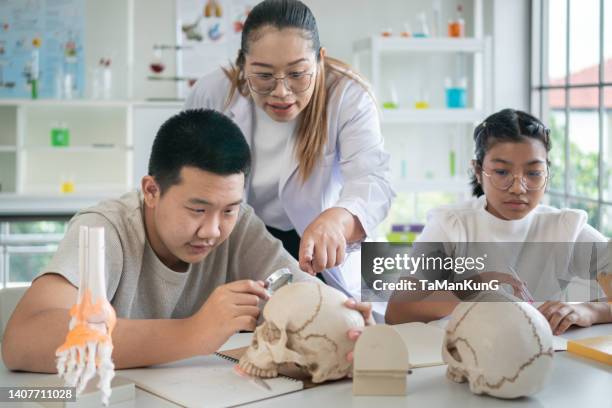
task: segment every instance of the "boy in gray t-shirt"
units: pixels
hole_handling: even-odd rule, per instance
[[[250,167],[250,150],[239,128],[227,117],[211,110],[193,110],[183,112],[169,119],[160,129],[154,141],[149,164],[149,175],[143,177],[140,193],[129,193],[118,199],[106,201],[78,213],[71,221],[67,232],[50,264],[42,271],[25,294],[8,323],[2,346],[3,359],[7,368],[28,371],[55,372],[55,350],[65,339],[70,317],[68,311],[77,299],[78,275],[78,238],[80,225],[105,227],[107,295],[117,314],[117,324],[113,332],[113,359],[117,368],[146,366],[214,352],[234,333],[241,330],[253,330],[260,311],[260,302],[268,297],[262,280],[280,267],[290,268],[296,281],[314,278],[300,270],[297,263],[269,233],[250,207],[242,203],[246,177]],[[371,322],[371,304],[347,302],[347,306],[359,310],[367,321]],[[360,333],[352,329],[348,336],[355,339]]]

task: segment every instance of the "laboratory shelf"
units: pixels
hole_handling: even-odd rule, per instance
[[[47,106],[70,107],[111,107],[124,108],[130,106],[133,102],[125,100],[81,99],[37,99],[33,100],[29,99],[0,99],[0,106],[19,106],[26,107]]]
[[[414,193],[425,192],[437,192],[460,193],[467,193],[471,190],[470,182],[467,178],[457,177],[458,178],[440,179],[406,180],[400,180],[395,182],[394,185],[398,190]]]
[[[57,153],[68,153],[109,152],[123,152],[127,150],[131,150],[133,148],[129,146],[99,145],[92,145],[90,146],[65,146],[67,147],[59,146],[32,146],[24,147],[24,151],[34,152]]]
[[[68,216],[73,214],[80,210],[94,205],[100,201],[117,196],[117,191],[100,194],[52,194],[47,192],[38,194],[34,193],[23,194],[7,193],[0,193],[0,217],[44,215],[64,215]]]
[[[407,124],[411,123],[432,124],[448,124],[455,123],[472,124],[481,121],[484,117],[484,111],[479,109],[381,109],[381,120],[383,124]]]
[[[450,193],[458,195],[470,194],[470,185],[466,176],[473,153],[472,133],[475,125],[483,120],[492,112],[493,100],[493,59],[492,38],[484,33],[484,0],[474,0],[468,8],[473,15],[464,31],[469,37],[454,38],[446,37],[441,24],[433,30],[421,30],[438,34],[430,37],[405,37],[397,35],[384,36],[379,33],[370,33],[352,43],[353,66],[367,79],[379,104],[381,130],[385,138],[385,144],[390,154],[391,177],[395,190],[399,193]],[[398,109],[386,109],[382,106],[396,105]],[[448,169],[443,174],[438,164]],[[417,110],[416,106],[428,106]],[[461,106],[454,109],[448,106]]]
[[[185,100],[176,98],[161,98],[157,100],[115,100],[93,99],[38,99],[34,100],[28,99],[0,99],[0,106],[34,107],[41,106],[74,107],[78,108],[82,107],[103,108],[117,108],[140,107],[182,107]]]
[[[458,52],[473,53],[484,52],[485,48],[485,42],[483,39],[471,38],[413,38],[391,37],[384,37],[377,35],[356,41],[353,46],[353,52],[357,53],[364,52],[370,52],[373,50],[383,53],[402,52],[427,52],[436,53],[445,52],[454,53]]]

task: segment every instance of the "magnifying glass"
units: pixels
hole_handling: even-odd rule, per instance
[[[272,295],[276,290],[285,285],[292,282],[293,276],[288,268],[282,268],[277,270],[270,275],[265,279],[265,286],[269,294]]]

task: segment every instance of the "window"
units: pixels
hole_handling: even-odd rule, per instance
[[[548,190],[549,201],[553,206],[585,209],[589,216],[589,223],[607,236],[612,236],[612,2],[605,0],[538,0],[533,2],[532,37],[532,109],[534,114],[539,117],[550,127],[553,146],[551,153],[551,179]]]
[[[57,249],[57,245],[65,233],[66,223],[62,221],[37,221],[33,222],[0,222],[0,287],[27,285],[47,264]]]

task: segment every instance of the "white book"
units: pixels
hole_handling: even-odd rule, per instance
[[[303,389],[303,382],[282,376],[264,380],[271,390],[265,389],[247,378],[239,376],[234,369],[237,361],[224,356],[216,355],[201,356],[161,365],[138,369],[121,370],[121,375],[133,381],[137,386],[166,400],[187,407],[224,407],[238,405],[261,400]]]
[[[412,322],[403,324],[391,325],[400,335],[405,344],[408,351],[410,367],[415,368],[444,365],[441,353],[445,330],[435,325],[418,322]]]

